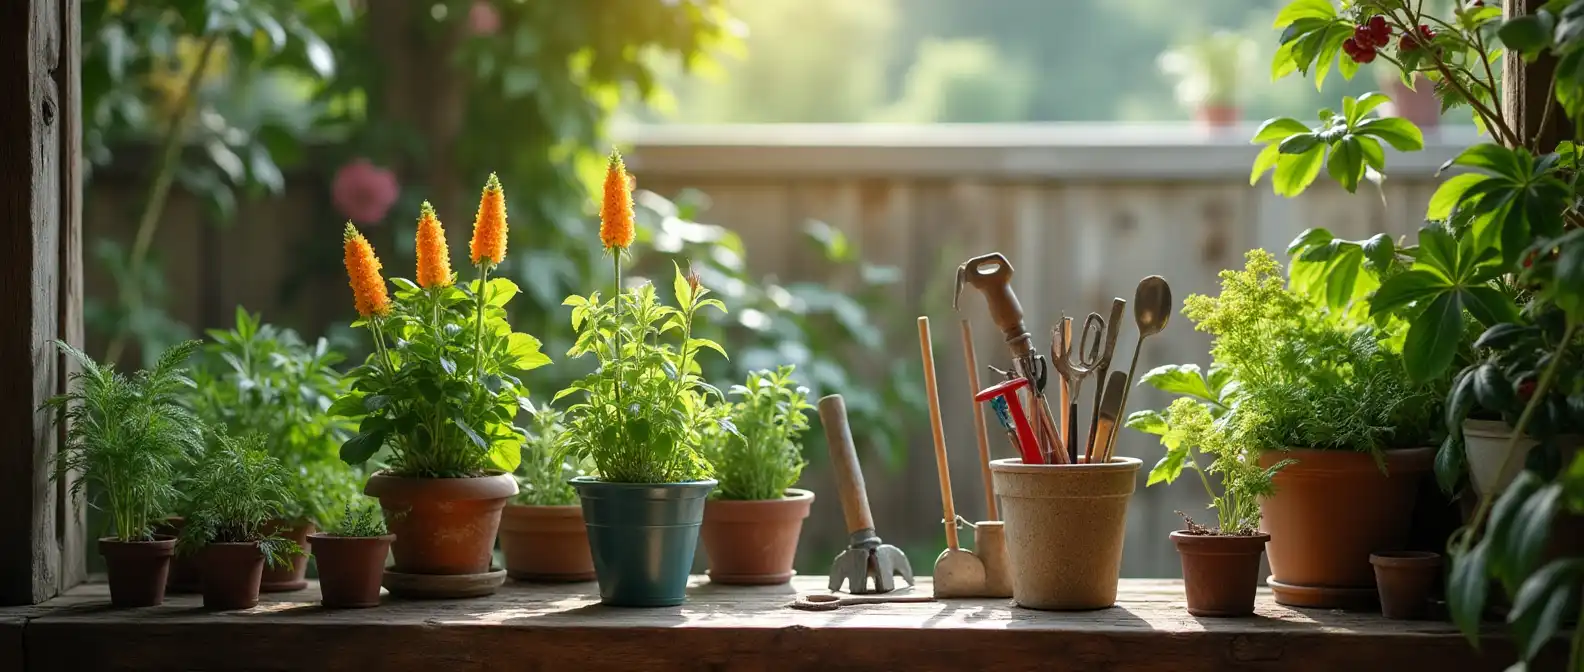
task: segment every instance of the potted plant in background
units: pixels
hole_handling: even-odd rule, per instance
[[[234,438],[220,430],[210,444],[187,486],[193,507],[188,513],[178,541],[179,552],[197,555],[201,564],[203,603],[207,609],[245,609],[257,605],[264,566],[285,567],[302,551],[296,543],[279,535],[271,522],[279,517],[289,495],[287,484],[290,476],[284,466],[264,450],[265,439],[257,434]]]
[[[1240,91],[1248,72],[1255,67],[1256,43],[1246,35],[1228,31],[1219,31],[1214,34],[1197,39],[1162,53],[1158,59],[1158,66],[1164,74],[1177,80],[1175,94],[1178,102],[1189,110],[1199,122],[1213,128],[1234,126],[1238,121],[1241,113]]]
[[[582,509],[570,479],[588,474],[587,465],[567,459],[557,447],[565,430],[560,412],[548,405],[531,410],[532,418],[527,440],[522,448],[522,461],[516,473],[520,491],[504,509],[500,529],[500,542],[509,578],[528,581],[568,582],[593,580],[595,575]]]
[[[296,556],[290,566],[267,568],[260,588],[265,592],[301,590],[307,586],[309,536],[357,497],[363,480],[362,474],[339,459],[338,448],[351,435],[355,425],[328,412],[333,401],[349,387],[334,367],[344,358],[321,337],[311,347],[292,330],[270,325],[238,306],[233,329],[208,331],[210,341],[193,367],[196,384],[188,396],[196,415],[211,427],[223,427],[234,437],[254,433],[265,436],[265,449],[294,475],[287,483],[289,495],[282,508],[282,517],[270,524],[283,536],[304,548],[305,555]]]
[[[70,484],[73,497],[88,490],[104,500],[115,534],[98,539],[99,552],[105,557],[112,605],[120,607],[154,606],[162,603],[176,538],[154,531],[176,499],[175,480],[177,465],[202,444],[201,425],[178,403],[180,390],[191,384],[181,367],[199,344],[193,340],[165,350],[153,368],[128,377],[59,340],[55,345],[79,364],[80,370],[70,375],[71,391],[48,400],[42,408],[55,413],[55,424],[66,426],[66,437],[56,458],[54,478],[58,480],[73,471],[80,476]]]
[[[788,365],[775,369],[749,372],[745,384],[733,386],[730,393],[738,399],[730,405],[730,420],[737,432],[727,431],[717,426],[707,432],[706,452],[720,484],[705,506],[702,533],[712,583],[752,585],[777,584],[790,580],[803,520],[808,516],[815,495],[810,491],[791,488],[798,480],[806,463],[801,451],[800,436],[810,426],[806,413],[814,407],[806,399],[808,391],[791,378],[795,367]]]
[[[621,286],[621,258],[635,237],[629,179],[618,154],[612,152],[605,181],[600,230],[601,241],[613,259],[617,288],[610,301],[602,301],[598,293],[566,298],[577,339],[568,357],[593,356],[600,367],[559,392],[555,399],[580,394],[580,400],[566,410],[567,431],[562,434],[562,449],[574,458],[591,460],[598,475],[572,479],[580,497],[603,604],[622,606],[667,606],[683,603],[707,495],[716,485],[710,465],[700,451],[705,427],[724,423],[731,430],[719,392],[702,381],[697,357],[706,349],[725,355],[716,343],[692,336],[693,319],[704,308],[726,309],[697,279],[674,268],[675,308],[660,304],[652,282],[624,291]]]
[[[1271,536],[1260,530],[1259,498],[1274,494],[1273,476],[1293,460],[1284,460],[1262,467],[1259,452],[1244,434],[1259,418],[1242,414],[1228,417],[1235,391],[1228,378],[1213,370],[1211,378],[1219,385],[1213,390],[1206,380],[1205,390],[1212,398],[1178,397],[1163,415],[1150,410],[1130,415],[1128,426],[1159,435],[1167,452],[1150,471],[1147,484],[1173,483],[1186,467],[1199,476],[1218,518],[1215,528],[1201,526],[1181,512],[1186,528],[1169,535],[1181,555],[1188,612],[1196,616],[1245,616],[1253,613],[1261,556]],[[1158,377],[1199,377],[1196,365],[1157,368],[1144,376],[1146,381]],[[1222,494],[1218,494],[1210,479],[1219,473]],[[1210,464],[1202,467],[1196,454],[1210,455]]]
[[[345,262],[360,319],[353,324],[370,330],[375,349],[364,364],[347,373],[353,389],[336,400],[331,412],[360,419],[358,433],[341,447],[341,457],[350,464],[362,464],[387,447],[386,467],[369,477],[365,492],[380,499],[390,529],[395,535],[393,568],[386,574],[386,588],[395,593],[426,597],[476,596],[492,593],[505,579],[504,570],[491,570],[492,554],[502,508],[518,488],[511,474],[518,465],[525,432],[512,423],[519,409],[527,404],[527,389],[518,375],[550,362],[533,336],[511,330],[504,307],[519,290],[509,279],[488,277],[506,255],[506,203],[499,181],[492,174],[482,195],[469,248],[478,279],[463,286],[456,285],[441,224],[429,203],[423,203],[416,233],[417,283],[395,278],[395,300],[388,296],[372,246],[349,222],[345,230]]]
[[[382,577],[389,550],[396,537],[388,532],[379,507],[374,502],[364,501],[357,504],[348,503],[339,519],[325,531],[310,535],[324,606],[334,608],[356,608],[379,606]]]

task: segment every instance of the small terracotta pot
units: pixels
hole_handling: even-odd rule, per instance
[[[1242,116],[1240,107],[1233,105],[1212,105],[1203,105],[1196,109],[1194,116],[1196,121],[1202,125],[1213,128],[1224,128],[1236,126]]]
[[[577,582],[594,580],[595,572],[581,505],[545,506],[507,505],[503,511],[500,526],[500,541],[509,578],[518,580],[545,582]]]
[[[1441,556],[1435,553],[1415,551],[1374,553],[1369,558],[1373,566],[1383,615],[1388,619],[1409,620],[1424,618],[1433,588],[1440,576]]]
[[[405,574],[470,575],[490,572],[493,548],[503,509],[508,499],[519,491],[510,473],[471,478],[405,478],[381,472],[369,477],[364,493],[379,498],[388,528],[397,538],[392,548],[394,559],[393,571]]]
[[[1179,552],[1182,564],[1188,612],[1194,616],[1221,617],[1247,616],[1253,614],[1261,558],[1270,535],[1262,534],[1248,536],[1191,534],[1185,530],[1172,532],[1170,537]]]
[[[196,554],[176,553],[171,560],[167,583],[167,593],[190,594],[201,592],[201,563]],[[166,535],[178,538],[186,523],[183,517],[172,515],[154,529],[155,536]]]
[[[167,535],[156,535],[153,541],[120,541],[113,537],[99,538],[98,545],[101,555],[105,558],[112,605],[118,607],[135,607],[156,606],[163,603],[171,560],[174,553],[175,537]]]
[[[1386,474],[1381,471],[1372,455],[1363,452],[1308,450],[1270,451],[1261,456],[1261,465],[1267,467],[1283,459],[1296,459],[1274,477],[1275,495],[1261,499],[1262,529],[1272,537],[1267,546],[1272,576],[1269,581],[1278,604],[1320,608],[1365,608],[1373,605],[1375,577],[1369,561],[1370,553],[1402,549],[1406,545],[1421,476],[1431,468],[1435,450],[1430,447],[1386,451]]]
[[[257,543],[210,543],[201,551],[203,604],[205,608],[222,610],[245,609],[256,606],[259,600],[260,584],[266,560]]]
[[[386,535],[375,537],[344,537],[321,534],[310,534],[324,607],[334,608],[359,608],[374,607],[380,604],[381,586],[386,559],[396,535]]]
[[[803,520],[808,517],[815,495],[808,490],[788,489],[783,498],[775,500],[709,500],[705,506],[701,536],[705,546],[711,582],[732,585],[770,585],[786,583],[794,575],[793,566]]]
[[[266,593],[287,592],[306,589],[308,584],[306,576],[311,548],[309,538],[317,530],[311,522],[303,521],[295,523],[284,521],[271,521],[265,528],[265,534],[277,534],[283,538],[297,543],[302,549],[302,554],[293,556],[289,564],[277,567],[266,567],[261,582],[261,591]]]
[[[1012,571],[1013,598],[1020,607],[1050,610],[1094,610],[1115,605],[1125,536],[1128,503],[1135,488],[1140,459],[1116,456],[1108,464],[1026,465],[1019,459],[1003,459],[990,462],[995,494],[1000,498]]]

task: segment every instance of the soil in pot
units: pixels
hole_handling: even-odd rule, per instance
[[[276,534],[297,544],[303,551],[302,555],[294,556],[289,564],[278,567],[266,567],[261,582],[261,591],[269,593],[278,592],[287,592],[306,589],[308,584],[306,576],[311,548],[309,538],[315,531],[315,526],[310,522],[289,523],[285,521],[275,521],[265,528],[267,534]]]
[[[156,535],[152,541],[120,541],[112,537],[98,539],[99,552],[105,558],[112,606],[125,608],[155,606],[163,603],[171,560],[174,554],[175,538],[168,535]]]
[[[203,604],[205,608],[225,610],[246,609],[258,605],[260,585],[265,563],[264,557],[257,543],[210,543],[201,550]]]
[[[508,473],[472,478],[405,478],[382,472],[371,475],[365,488],[366,494],[379,498],[389,531],[397,537],[392,549],[394,560],[393,571],[404,574],[470,575],[489,573],[502,510],[509,498],[517,493],[516,481]]]
[[[1220,617],[1248,616],[1253,614],[1262,553],[1271,537],[1267,534],[1247,535],[1221,535],[1180,530],[1169,535],[1181,556],[1188,613],[1195,616]]]
[[[771,585],[785,583],[795,574],[792,568],[803,521],[809,514],[815,494],[807,490],[789,489],[782,499],[753,501],[735,500],[709,500],[705,507],[701,533],[709,565],[708,572],[711,582],[732,585]]]
[[[544,506],[508,505],[503,511],[500,526],[500,540],[508,576],[515,580],[545,582],[576,582],[594,580],[595,572],[588,540],[588,534],[580,505]]]
[[[171,559],[167,583],[167,593],[200,593],[202,588],[201,577],[201,563],[198,555],[177,553]],[[172,515],[154,529],[155,536],[164,536],[179,537],[186,523],[182,517]]]
[[[1375,602],[1375,576],[1369,560],[1371,553],[1404,549],[1422,475],[1432,467],[1434,448],[1415,448],[1385,452],[1387,471],[1383,473],[1370,453],[1343,451],[1297,450],[1268,452],[1260,458],[1265,467],[1287,458],[1297,459],[1275,476],[1275,494],[1261,500],[1262,530],[1272,536],[1267,548],[1272,574],[1269,581],[1278,603],[1293,606],[1324,608],[1371,608]]]
[[[1373,554],[1370,558],[1377,581],[1377,587],[1383,615],[1390,619],[1406,620],[1419,619],[1425,616],[1434,588],[1441,576],[1442,558],[1438,553],[1417,551],[1399,551]]]
[[[708,494],[718,484],[716,480],[660,484],[631,484],[602,482],[590,477],[578,477],[570,481],[580,496],[603,604],[614,606],[647,607],[673,606],[683,604]]]
[[[361,608],[378,606],[380,602],[381,584],[387,557],[395,535],[387,535],[376,537],[343,537],[320,534],[310,534],[324,607],[336,608]]]

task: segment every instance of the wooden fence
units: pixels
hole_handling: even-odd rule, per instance
[[[1474,138],[1472,129],[1452,128],[1430,133],[1424,153],[1387,155],[1389,179],[1351,194],[1324,182],[1296,200],[1273,196],[1267,181],[1249,187],[1252,126],[1217,133],[1189,126],[1063,125],[957,126],[782,126],[620,128],[642,187],[665,195],[690,187],[708,194],[710,205],[701,220],[730,227],[743,236],[752,269],[787,280],[811,280],[812,258],[798,239],[803,222],[818,219],[844,231],[872,261],[901,269],[893,298],[904,314],[931,316],[958,511],[973,521],[985,513],[951,292],[955,266],[971,255],[1000,250],[1011,259],[1027,322],[1045,348],[1049,328],[1060,316],[1104,312],[1113,296],[1131,300],[1138,279],[1154,273],[1168,278],[1178,306],[1184,296],[1215,291],[1218,270],[1241,266],[1244,250],[1261,246],[1279,254],[1302,229],[1323,225],[1343,237],[1411,233],[1420,225],[1439,165]],[[328,207],[322,175],[296,177],[285,198],[246,205],[233,228],[222,231],[204,225],[195,203],[174,202],[159,239],[175,316],[193,325],[224,323],[237,302],[312,333],[345,316],[340,275],[303,278],[293,261],[336,238],[339,219]],[[927,571],[942,543],[939,500],[927,427],[917,422],[905,466],[895,473],[865,462],[880,535],[908,550],[915,567]],[[1193,479],[1145,490],[1142,472],[1130,510],[1124,576],[1177,576],[1180,570],[1166,534],[1181,525],[1172,510],[1199,511],[1206,500]],[[91,185],[87,239],[105,235],[126,240],[137,181],[109,179]],[[820,498],[805,529],[800,571],[820,573],[846,539],[836,498]],[[1166,363],[1207,362],[1207,339],[1179,315],[1141,352],[1140,371]],[[960,314],[973,319],[981,363],[1002,363],[1004,353],[978,295],[964,294]],[[1162,450],[1151,437],[1124,430],[1116,453],[1142,458],[1148,470]],[[911,319],[890,326],[893,357],[919,357]],[[831,475],[818,457],[803,485],[831,494]],[[1151,390],[1137,390],[1129,409],[1160,407],[1170,400]],[[1130,324],[1119,341],[1117,366],[1125,366],[1135,337]],[[283,302],[278,288],[293,277],[308,289]],[[111,289],[103,272],[88,277],[90,295]],[[996,456],[1011,456],[1003,441],[992,441]]]

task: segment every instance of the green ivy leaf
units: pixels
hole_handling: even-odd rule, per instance
[[[1278,160],[1273,180],[1273,189],[1279,196],[1292,197],[1301,194],[1319,175],[1325,153],[1322,146],[1316,145],[1304,154],[1282,154]]]
[[[1532,661],[1555,635],[1567,616],[1573,612],[1578,601],[1580,580],[1584,580],[1584,561],[1576,558],[1563,558],[1552,561],[1528,577],[1518,589],[1507,619],[1512,628],[1523,661]]]
[[[503,307],[520,292],[518,285],[507,278],[499,277],[489,280],[487,290],[488,306]]]
[[[1273,28],[1282,29],[1301,19],[1311,18],[1330,19],[1337,17],[1336,9],[1329,0],[1294,0],[1282,9],[1278,14],[1273,24]]]
[[[1471,187],[1490,179],[1487,175],[1476,173],[1463,173],[1449,178],[1440,185],[1431,197],[1425,216],[1428,221],[1444,220],[1450,218],[1455,210]]]
[[[1530,62],[1542,50],[1550,45],[1552,31],[1554,27],[1554,17],[1548,11],[1535,14],[1520,16],[1506,21],[1497,29],[1497,36],[1507,49],[1522,53]]]
[[[1452,287],[1447,280],[1429,271],[1418,269],[1413,269],[1393,276],[1384,281],[1370,299],[1370,317],[1395,313],[1414,303],[1443,293]]]
[[[355,465],[365,464],[382,446],[388,434],[388,429],[379,429],[371,432],[360,433],[347,440],[341,447],[339,453],[340,458],[348,464]]]
[[[509,358],[509,366],[520,371],[528,371],[551,363],[551,359],[540,350],[541,344],[538,339],[528,334],[519,332],[512,332],[508,338],[507,347],[507,354]]]
[[[1357,124],[1369,112],[1391,100],[1386,96],[1378,92],[1368,92],[1356,99],[1345,97],[1343,106],[1344,116],[1350,126]]]
[[[1466,368],[1455,376],[1452,383],[1445,412],[1445,426],[1449,435],[1462,437],[1462,421],[1475,405],[1473,365]]]
[[[1487,568],[1488,540],[1483,540],[1464,553],[1453,553],[1448,580],[1447,593],[1448,608],[1453,621],[1477,650],[1479,645],[1479,628],[1486,601],[1488,585]]]
[[[1496,144],[1484,143],[1471,146],[1442,166],[1442,171],[1451,166],[1461,166],[1483,170],[1516,181],[1521,181],[1527,172],[1526,161],[1522,159],[1513,151]]]
[[[1444,494],[1450,495],[1456,492],[1466,468],[1466,455],[1461,432],[1454,432],[1447,435],[1437,452],[1434,465],[1435,478],[1439,487]]]
[[[1163,435],[1170,429],[1165,417],[1159,412],[1154,410],[1142,410],[1129,415],[1125,423],[1126,427],[1148,434]]]
[[[1356,138],[1348,135],[1332,145],[1326,164],[1328,174],[1350,193],[1356,192],[1357,187],[1364,170],[1363,153]]]
[[[1410,326],[1403,349],[1404,365],[1411,378],[1421,382],[1431,380],[1450,365],[1462,338],[1463,328],[1462,302],[1460,293],[1442,293],[1433,300],[1422,315]]]
[[[1164,482],[1168,484],[1174,482],[1184,469],[1190,447],[1184,445],[1180,445],[1174,448],[1170,448],[1151,469],[1148,476],[1146,486],[1151,486],[1158,483]]]
[[[1263,148],[1256,157],[1251,170],[1249,181],[1250,186],[1257,184],[1260,178],[1276,166],[1281,155],[1277,144],[1273,143]]]
[[[1476,340],[1473,345],[1476,350],[1491,349],[1505,349],[1512,346],[1525,337],[1537,333],[1534,328],[1511,323],[1492,324]]]
[[[1475,368],[1472,374],[1475,398],[1480,405],[1487,409],[1500,411],[1508,408],[1514,402],[1515,396],[1512,385],[1503,374],[1500,367],[1492,363],[1486,363]]]
[[[1375,273],[1380,274],[1389,268],[1396,257],[1395,244],[1389,235],[1382,233],[1369,238],[1362,245],[1362,251],[1367,261],[1367,267]]]
[[[1401,117],[1379,117],[1361,121],[1354,129],[1354,133],[1379,138],[1399,151],[1417,151],[1423,149],[1423,136],[1421,130],[1411,122]]]
[[[1284,140],[1294,135],[1308,133],[1312,130],[1298,120],[1288,117],[1270,119],[1263,123],[1256,131],[1250,144],[1264,144]]]
[[[1505,538],[1506,542],[1504,569],[1514,578],[1528,575],[1538,563],[1549,539],[1552,523],[1561,502],[1562,488],[1559,484],[1551,483],[1540,488],[1533,494],[1525,499]]]
[[[1304,231],[1289,244],[1286,251],[1290,257],[1295,257],[1300,253],[1309,248],[1327,243],[1334,239],[1333,234],[1324,228],[1315,227]]]
[[[1148,384],[1166,393],[1185,395],[1213,402],[1218,401],[1208,386],[1199,366],[1195,364],[1183,364],[1181,365],[1164,365],[1146,372],[1140,380],[1140,384]]]

